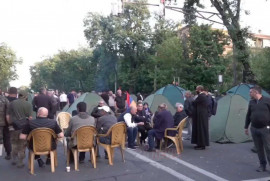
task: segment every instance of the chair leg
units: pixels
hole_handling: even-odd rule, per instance
[[[109,161],[109,165],[113,165],[112,160],[112,156],[110,146],[106,146],[106,150],[108,155]]]
[[[120,148],[122,159],[123,162],[125,162],[124,156],[124,152],[122,147],[120,145],[119,149]]]
[[[182,139],[179,139],[180,149],[182,153],[183,151],[183,144]]]
[[[58,165],[57,151],[58,150],[54,150],[54,164],[56,168]]]
[[[54,161],[55,160],[54,155],[54,151],[50,151],[51,167],[51,172],[54,173],[55,172],[55,168]]]
[[[71,153],[70,149],[67,149],[67,166],[69,166],[70,162],[70,153]]]
[[[31,157],[30,160],[31,158],[31,167],[30,172],[33,176],[34,172],[34,153],[32,152],[30,153]]]
[[[111,150],[112,160],[112,164],[114,160],[114,148],[110,148]]]
[[[173,141],[175,144],[177,152],[177,154],[180,154],[181,152],[181,150],[178,139],[174,139]]]
[[[96,167],[96,156],[94,147],[90,150],[92,151],[91,156],[92,154],[92,160],[91,158],[93,166],[95,169]]]
[[[74,149],[73,153],[74,159],[75,171],[79,171],[78,166],[78,153],[76,149]]]

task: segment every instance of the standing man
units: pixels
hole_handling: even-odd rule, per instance
[[[68,101],[69,105],[69,107],[74,103],[75,99],[75,94],[76,94],[74,90],[72,90],[67,96]]]
[[[63,93],[62,91],[62,93],[59,98],[60,100],[60,109],[62,110],[66,105],[68,101],[67,96],[64,91]]]
[[[186,98],[184,102],[184,110],[187,116],[188,116],[187,121],[187,123],[188,133],[186,138],[183,139],[188,140],[192,139],[191,138],[192,128],[192,115],[193,107],[192,102],[193,104],[193,98],[191,93],[189,90],[185,92],[185,98]]]
[[[126,96],[124,95],[122,95],[122,91],[120,90],[121,89],[117,90],[117,95],[115,99],[115,105],[116,111],[117,113],[121,113],[125,112],[125,110]]]
[[[193,111],[192,118],[193,122],[192,127],[192,137],[191,142],[192,144],[196,144],[198,145],[193,148],[196,150],[204,150],[205,148],[205,146],[209,146],[209,132],[208,113],[208,99],[205,93],[204,92],[204,87],[200,85],[196,87],[196,91],[198,95],[196,99],[194,100],[193,105]]]
[[[11,125],[15,120],[20,120],[25,118],[32,119],[32,105],[28,102],[26,101],[27,97],[27,92],[23,91],[19,91],[19,99],[11,102],[9,108],[8,114],[9,120],[8,120]],[[18,138],[21,132],[21,130],[12,130],[10,133],[11,135],[12,153],[11,151],[12,161],[12,165],[17,165],[18,169],[24,167],[23,159],[25,158],[25,149],[27,144],[26,140],[22,140]]]
[[[48,114],[48,118],[52,119],[54,118],[52,113],[53,109],[53,102],[51,98],[47,95],[47,91],[46,88],[41,88],[38,95],[35,97],[34,98],[32,103],[33,107],[33,109],[36,113],[40,107],[44,107],[49,111]]]
[[[5,127],[4,126],[3,135],[4,146],[6,153],[5,159],[8,160],[12,159],[11,158],[11,153],[12,149],[10,137],[10,129],[9,129],[10,127],[8,123],[7,123]],[[10,102],[11,102],[17,99],[17,88],[15,87],[11,87],[10,86],[8,94],[9,92],[9,94],[7,98],[9,101]]]
[[[0,149],[2,149],[3,145],[4,130],[5,126],[9,125],[7,123],[8,118],[7,114],[8,110],[8,106],[9,102],[7,98],[6,98],[2,95],[0,95]]]
[[[257,150],[258,157],[260,162],[260,167],[255,171],[262,172],[266,171],[266,166],[267,162],[265,156],[265,152],[268,162],[269,165],[270,163],[270,131],[269,127],[270,119],[270,99],[266,97],[262,96],[261,89],[259,86],[255,86],[250,89],[250,96],[252,99],[249,103],[247,115],[246,114],[245,132],[248,136],[248,128],[250,123],[252,124],[251,125],[250,129],[255,146]]]

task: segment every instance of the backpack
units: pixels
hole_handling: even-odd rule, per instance
[[[212,106],[211,113],[212,115],[216,115],[217,110],[217,106],[218,104],[215,98],[213,97],[211,97],[212,101]]]

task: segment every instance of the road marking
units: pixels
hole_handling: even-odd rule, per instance
[[[177,158],[177,157],[171,155],[160,151],[160,154],[167,157],[168,158],[189,168],[196,171],[213,179],[219,181],[229,181],[212,173],[202,169],[196,166],[182,160]]]
[[[245,181],[269,181],[270,179],[270,177],[264,177],[266,178],[261,178],[248,180],[242,180]]]
[[[155,167],[162,170],[179,179],[185,181],[194,181],[194,180],[181,174],[182,173],[177,172],[174,170],[157,162],[150,159],[145,156],[142,155],[134,151],[126,149],[125,151],[126,151],[131,154],[137,158],[142,160],[142,161],[146,162]]]

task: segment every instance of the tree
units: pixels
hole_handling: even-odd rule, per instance
[[[22,63],[22,60],[17,58],[15,52],[9,47],[4,43],[1,43],[0,46],[0,87],[5,87],[9,86],[9,82],[12,80],[14,80],[17,78],[16,69],[16,65]]]
[[[188,60],[186,60],[186,65],[183,70],[185,74],[184,76],[185,78],[184,87],[185,87],[191,90],[194,90],[196,86],[200,84],[206,86],[210,90],[217,89],[218,74],[224,74],[226,69],[226,65],[230,62],[226,62],[223,56],[222,57],[223,51],[223,47],[227,42],[226,36],[222,32],[218,30],[212,30],[210,25],[203,25],[199,26],[195,25],[191,27],[188,42],[189,55],[190,55]]]
[[[265,88],[265,89],[270,90],[270,71],[269,73],[270,65],[270,49],[269,47],[261,50],[257,50],[251,54],[250,60],[252,69],[256,75],[258,82],[258,84]]]
[[[241,5],[241,0],[210,0],[211,3],[216,9],[220,15],[224,25],[227,29],[231,39],[233,43],[233,51],[234,59],[242,63],[243,67],[243,82],[250,83],[255,83],[255,76],[252,71],[248,60],[249,58],[249,54],[248,47],[246,42],[246,38],[248,34],[246,28],[241,28],[239,21],[240,17]],[[185,22],[190,24],[194,24],[196,7],[204,7],[200,2],[200,0],[185,0],[184,5],[185,18]],[[236,80],[236,74],[234,74],[234,80]],[[236,82],[233,83],[236,84]]]

